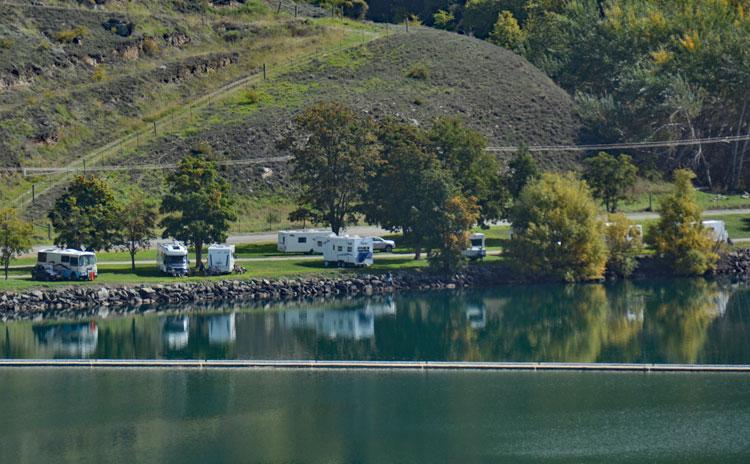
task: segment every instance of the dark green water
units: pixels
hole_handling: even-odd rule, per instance
[[[123,317],[112,316],[69,322],[20,322],[0,324],[0,356],[7,358],[65,358],[298,359],[532,361],[750,364],[750,289],[724,286],[702,280],[665,280],[605,285],[550,285],[507,287],[484,290],[401,295],[392,299],[350,300],[263,307],[242,306],[205,308],[172,308],[170,313],[159,312],[137,313]]]
[[[750,376],[717,374],[628,374],[590,373],[286,371],[81,370],[30,369],[0,370],[0,447],[3,463],[76,462],[220,463],[225,462],[272,463],[472,463],[477,462],[750,463]]]

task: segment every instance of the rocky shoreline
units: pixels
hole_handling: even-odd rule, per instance
[[[292,279],[262,279],[178,282],[158,285],[76,286],[34,289],[22,292],[0,292],[0,320],[11,320],[59,318],[75,318],[102,312],[119,313],[150,310],[179,305],[241,302],[262,304],[303,300],[392,294],[399,291],[453,289],[523,283],[508,267],[501,265],[468,266],[463,272],[444,277],[421,269],[397,271],[391,274],[359,274],[330,278],[309,277]],[[750,279],[750,248],[731,252],[722,257],[713,276],[738,281]],[[670,276],[668,269],[657,258],[644,257],[639,260],[639,267],[633,277],[637,279]]]
[[[478,266],[469,268],[464,272],[445,277],[418,270],[400,271],[385,275],[352,275],[339,278],[304,278],[271,280],[263,279],[179,282],[156,285],[112,286],[76,286],[53,288],[43,288],[20,292],[0,293],[0,320],[12,320],[74,317],[99,312],[104,309],[111,313],[146,310],[169,305],[239,301],[268,303],[320,298],[382,295],[404,290],[455,289],[491,285],[499,282],[499,275],[506,275],[495,266]]]

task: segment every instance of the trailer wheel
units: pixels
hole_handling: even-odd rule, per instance
[[[345,263],[342,261],[338,261],[337,265],[338,265],[339,268],[343,268]]]
[[[393,247],[389,245],[387,246],[386,246],[384,251],[387,253],[392,253],[393,249]]]

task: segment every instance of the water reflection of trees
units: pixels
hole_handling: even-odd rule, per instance
[[[408,360],[511,361],[750,363],[750,348],[746,340],[750,290],[739,290],[731,293],[714,283],[703,280],[667,280],[654,282],[623,282],[615,284],[518,286],[460,292],[405,293],[393,299],[354,300],[288,305],[272,312],[233,308],[231,312],[151,314],[96,320],[95,344],[79,350],[81,356],[112,358],[282,359],[287,358]],[[4,357],[36,357],[71,356],[71,349],[78,349],[86,322],[65,323],[9,323],[0,328],[0,341]]]

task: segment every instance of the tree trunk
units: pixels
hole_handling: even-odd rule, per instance
[[[200,265],[202,261],[202,246],[203,242],[201,241],[196,241],[195,244],[196,261],[195,265],[197,269]]]
[[[136,270],[135,265],[135,255],[136,253],[134,249],[132,247],[130,251],[131,259],[131,269],[134,274],[135,274]]]
[[[4,271],[5,279],[7,282],[8,278],[9,262],[11,260],[7,260],[4,264]]]
[[[415,260],[419,260],[421,257],[421,240],[420,238],[415,236]]]

